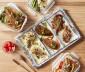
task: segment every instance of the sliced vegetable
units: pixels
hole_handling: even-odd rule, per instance
[[[59,66],[59,69],[62,69],[63,63],[63,61],[62,61]]]
[[[68,43],[72,37],[72,33],[70,29],[69,29],[67,25],[64,29],[63,36],[63,41],[66,43]]]
[[[45,33],[45,30],[43,28],[41,31],[42,35],[46,34]]]
[[[47,27],[47,22],[43,22],[42,24],[46,27]]]
[[[38,0],[32,0],[32,7],[38,12],[40,12],[40,7],[38,5]]]
[[[63,16],[60,14],[56,14],[58,15],[55,15],[51,23],[52,23],[53,28],[55,29],[57,34],[64,28],[64,23]]]
[[[72,68],[71,72],[74,72],[74,68],[75,68],[74,64],[72,64]]]
[[[58,67],[58,68],[55,69],[55,72],[57,71],[58,72],[75,72],[75,68],[76,69],[78,65],[78,63],[76,67],[75,65],[74,63],[76,63],[76,61],[73,61],[73,60],[69,58],[66,58],[62,61],[61,61]]]
[[[41,43],[43,40],[42,36],[40,39]]]
[[[53,49],[56,48],[56,44],[50,44]]]
[[[25,19],[25,17],[22,13],[17,11],[18,10],[13,9],[10,7],[5,7],[3,12],[2,13],[1,15],[0,13],[0,21],[5,24],[13,28],[14,29],[18,29],[18,31],[21,27]]]

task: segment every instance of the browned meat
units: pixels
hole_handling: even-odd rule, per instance
[[[67,43],[69,42],[72,36],[72,33],[70,29],[68,29],[68,26],[66,26],[63,33],[63,41]]]
[[[56,41],[46,38],[47,39],[43,39],[43,41],[49,48],[57,50],[58,48],[59,50],[60,45],[56,39]]]
[[[52,36],[52,32],[50,30],[43,26],[39,25],[37,25],[35,29],[35,30],[37,33],[37,34],[45,36]]]
[[[38,58],[41,56],[45,56],[46,54],[46,53],[39,49],[35,49],[31,52],[36,55],[37,59]]]
[[[55,16],[52,21],[52,25],[56,31],[57,35],[58,33],[58,32],[62,30],[64,27],[64,23],[62,15],[59,14]]]

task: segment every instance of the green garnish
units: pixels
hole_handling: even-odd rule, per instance
[[[47,27],[47,22],[43,22],[42,24],[46,27]]]
[[[34,58],[35,62],[37,62],[36,58],[35,60]]]
[[[8,20],[4,18],[4,23],[7,23],[8,21]]]
[[[13,13],[11,13],[11,17],[14,18],[15,17]]]
[[[45,33],[45,30],[43,29],[42,28],[41,32],[44,36]]]
[[[37,56],[38,59],[41,57]]]
[[[55,47],[56,49],[56,45],[52,44],[49,45],[54,49]]]
[[[1,13],[0,18],[0,19],[4,24],[4,17]]]
[[[19,23],[19,21],[17,21],[14,23],[18,25]]]
[[[0,17],[1,22],[3,23],[7,23],[8,21],[9,20],[5,19],[4,14],[1,14]]]
[[[18,13],[18,14],[21,18],[22,14],[22,13]]]
[[[0,17],[0,21],[2,17],[2,16],[1,14]]]
[[[5,6],[4,11],[6,11],[7,7],[6,8]]]
[[[32,0],[32,3],[33,9],[36,5],[37,0]]]
[[[45,48],[42,49],[45,50]]]
[[[74,64],[72,64],[72,68],[71,72],[74,72]]]
[[[17,22],[19,20],[16,16],[15,19]]]
[[[35,8],[36,11],[40,12],[40,7],[38,7],[38,4]]]
[[[36,11],[40,12],[40,7],[38,5],[38,0],[32,0],[32,6]]]
[[[62,22],[65,23],[65,21]]]
[[[43,40],[42,36],[40,39],[41,43]]]
[[[2,17],[1,19],[2,23],[4,23],[4,19],[6,18]]]

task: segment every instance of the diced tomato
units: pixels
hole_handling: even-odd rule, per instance
[[[20,29],[21,27],[21,25],[18,25],[17,28]]]
[[[73,61],[72,62],[76,68],[78,66],[77,62]]]
[[[8,25],[12,25],[12,22],[8,21]]]
[[[13,51],[11,46],[10,48],[9,46],[9,51],[12,52]]]
[[[8,46],[7,48],[4,49],[7,53],[9,50]]]
[[[14,45],[11,41],[11,47],[14,47]]]
[[[9,47],[11,46],[11,42],[9,42],[7,43]]]
[[[9,47],[14,47],[14,44],[11,42],[9,42],[7,43]]]
[[[3,45],[3,50],[6,52],[10,51],[8,52],[13,52],[14,45],[15,44],[9,41],[7,42]]]
[[[59,66],[60,69],[62,69],[63,61],[62,61]]]
[[[8,25],[12,25],[12,23],[10,22],[8,22]]]
[[[27,17],[23,16],[21,17],[25,19]]]
[[[8,46],[8,44],[6,44],[2,47],[7,48]]]

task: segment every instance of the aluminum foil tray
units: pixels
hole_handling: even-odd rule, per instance
[[[68,16],[63,8],[57,8],[56,10],[51,13],[47,15],[41,20],[37,22],[32,26],[17,36],[16,36],[15,40],[16,38],[16,40],[19,44],[23,50],[26,55],[30,58],[33,64],[33,66],[34,66],[38,68],[47,62],[60,53],[76,42],[80,39],[81,39],[81,35],[80,34],[76,28],[73,23],[70,19],[69,16]],[[62,20],[63,22],[63,28],[58,31],[55,27],[57,27],[52,25],[54,24],[58,26],[59,23],[61,22],[58,22]],[[56,24],[56,22],[53,22],[56,17],[57,19],[58,24]],[[34,40],[30,42],[30,39]],[[37,51],[34,49],[38,48]],[[21,40],[26,39],[23,41]],[[68,32],[69,36],[67,34]],[[67,36],[66,37],[66,38],[63,37]],[[37,45],[37,46],[35,45],[36,43]],[[29,37],[32,36],[34,37]],[[69,37],[70,35],[70,39]],[[37,44],[36,42],[37,40]],[[45,30],[42,30],[43,29]],[[31,32],[33,33],[30,33]],[[32,35],[29,35],[30,34]]]

